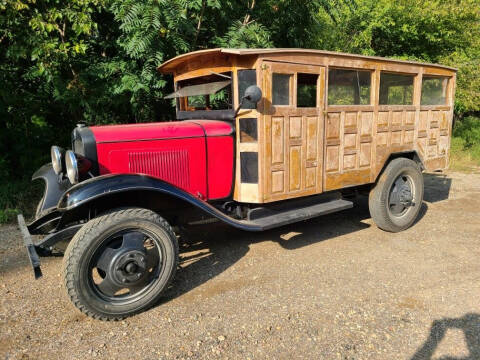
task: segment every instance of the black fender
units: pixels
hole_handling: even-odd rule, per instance
[[[42,179],[45,183],[45,187],[44,194],[37,207],[36,216],[36,220],[42,216],[55,210],[58,202],[63,194],[71,185],[69,181],[65,179],[59,179],[59,177],[54,171],[51,163],[49,163],[44,165],[40,168],[32,175],[32,180]]]
[[[76,185],[67,190],[61,197],[57,205],[57,209],[62,215],[58,230],[75,221],[81,221],[83,217],[89,215],[92,208],[96,208],[101,204],[104,211],[119,206],[125,206],[124,202],[131,194],[134,200],[140,196],[145,200],[159,198],[155,196],[159,194],[165,195],[165,204],[156,204],[161,214],[162,206],[167,206],[169,202],[176,199],[189,203],[209,215],[215,217],[224,222],[239,229],[250,231],[259,231],[264,230],[261,226],[232,218],[207,202],[167,182],[147,175],[131,174],[113,174],[91,178]]]

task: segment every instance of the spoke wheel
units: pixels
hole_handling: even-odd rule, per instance
[[[67,290],[73,304],[84,313],[95,318],[103,320],[118,320],[145,310],[155,304],[161,296],[173,277],[178,263],[178,245],[176,237],[170,225],[157,214],[149,210],[136,208],[128,208],[113,211],[89,221],[74,237],[67,248],[64,259],[64,277]]]

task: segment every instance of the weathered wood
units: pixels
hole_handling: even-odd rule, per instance
[[[240,130],[236,136],[236,172],[233,198],[238,201],[260,203],[299,197],[374,182],[392,154],[416,151],[427,170],[438,170],[448,166],[456,75],[456,69],[435,64],[429,64],[315,50],[293,49],[213,49],[182,55],[158,67],[160,71],[174,74],[175,81],[226,71],[232,71],[234,106],[238,106],[237,73],[238,69],[257,69],[257,85],[262,89],[263,97],[255,110],[242,110],[235,121],[238,130],[240,118],[257,118],[257,140],[240,141]],[[368,105],[328,105],[328,70],[333,69],[370,70],[370,101]],[[379,105],[380,77],[382,72],[413,75],[413,103],[409,105]],[[448,79],[446,91],[446,103],[442,105],[421,105],[422,80],[424,75],[442,76]],[[302,108],[297,106],[297,73],[318,75],[316,102],[316,108]],[[258,152],[259,184],[243,184],[240,180],[240,156],[241,152]],[[272,73],[290,74],[288,105],[273,105]],[[358,102],[358,90],[355,95]]]

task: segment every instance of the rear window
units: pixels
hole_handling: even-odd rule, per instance
[[[448,78],[444,77],[428,76],[423,76],[422,84],[421,105],[446,105],[446,97],[448,81]]]

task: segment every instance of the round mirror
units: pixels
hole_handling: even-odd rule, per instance
[[[262,97],[262,93],[261,89],[258,86],[254,85],[250,85],[245,91],[244,98],[249,101],[255,103],[257,103]]]

